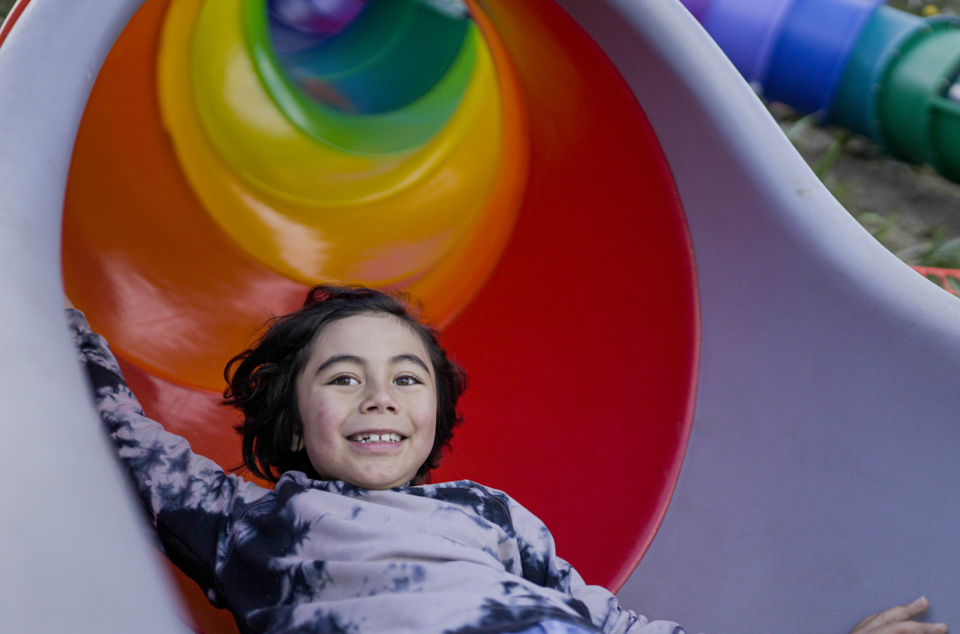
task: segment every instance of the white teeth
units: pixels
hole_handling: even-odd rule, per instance
[[[403,439],[399,434],[393,433],[382,434],[366,433],[349,436],[349,440],[362,443],[391,442],[399,442]]]

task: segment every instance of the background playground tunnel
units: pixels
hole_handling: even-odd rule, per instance
[[[882,0],[683,0],[747,80],[754,83],[766,99],[785,103],[804,113],[820,113],[824,120],[872,138],[894,157],[913,163],[929,163],[950,180],[960,180],[960,19],[947,14],[923,18],[883,4]]]

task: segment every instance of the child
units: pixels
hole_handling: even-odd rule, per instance
[[[225,402],[241,409],[244,465],[254,473],[275,483],[273,491],[248,482],[191,452],[187,443],[146,418],[124,381],[104,339],[92,333],[78,310],[67,313],[79,355],[94,387],[96,405],[154,523],[167,556],[204,589],[211,603],[231,610],[242,632],[301,633],[351,632],[586,634],[590,633],[683,634],[675,623],[648,620],[619,606],[614,596],[600,586],[587,586],[569,564],[556,556],[550,533],[538,519],[504,493],[468,481],[428,484],[429,471],[436,467],[458,424],[457,401],[465,388],[465,376],[440,347],[435,332],[415,318],[401,298],[359,287],[318,286],[311,290],[301,310],[276,319],[256,344],[227,364]],[[943,634],[945,626],[906,621],[926,608],[925,599],[860,622],[854,634]]]

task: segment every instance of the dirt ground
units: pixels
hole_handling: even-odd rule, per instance
[[[841,130],[828,130],[778,104],[773,104],[771,110],[799,152],[845,208],[886,247],[907,263],[960,269],[960,185],[944,179],[928,166],[909,165],[885,155],[879,147],[864,137],[852,136]]]

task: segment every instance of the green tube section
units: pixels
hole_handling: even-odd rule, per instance
[[[244,6],[244,30],[259,78],[277,106],[291,122],[313,138],[346,152],[364,155],[378,155],[404,152],[419,148],[441,130],[455,112],[469,84],[482,37],[476,24],[465,13],[463,17],[445,15],[420,0],[383,0],[371,4],[346,31],[313,50],[280,58],[272,46],[264,0],[246,0]]]
[[[893,156],[910,163],[929,163],[946,178],[960,183],[960,89],[957,79],[960,74],[960,19],[950,16],[936,16],[925,19],[884,5],[876,11],[864,29],[845,67],[830,115],[831,122],[871,137]]]

